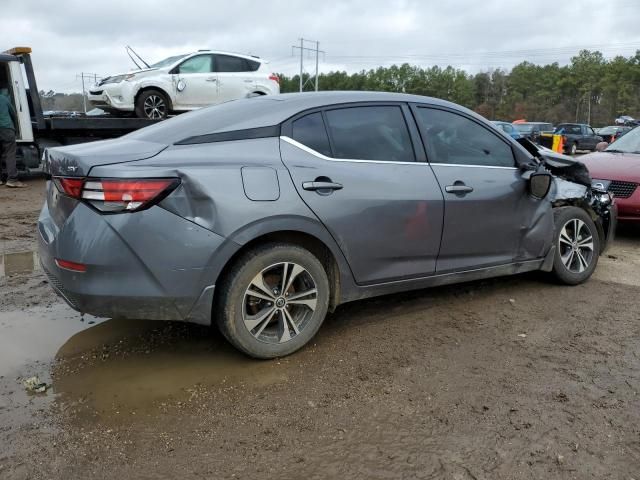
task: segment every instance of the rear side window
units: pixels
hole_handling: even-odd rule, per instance
[[[248,70],[251,71],[256,71],[258,70],[260,66],[260,62],[251,60],[245,60],[248,66]]]
[[[196,73],[209,73],[213,71],[212,66],[212,59],[211,55],[199,55],[190,58],[184,61],[178,68],[179,73],[183,74]]]
[[[484,166],[515,167],[515,160],[510,146],[495,134],[473,121],[460,115],[442,110],[418,107],[417,111],[419,123],[429,157],[429,161],[433,163]]]
[[[297,120],[292,123],[292,138],[302,144],[326,156],[331,156],[331,150],[329,141],[321,113],[317,112],[305,116]]]
[[[249,67],[246,60],[242,58],[228,55],[216,55],[216,68],[217,72],[244,72],[249,71]]]
[[[326,112],[327,125],[332,141],[335,158],[410,162],[415,160],[413,148],[402,110],[399,106],[364,106],[330,110]]]

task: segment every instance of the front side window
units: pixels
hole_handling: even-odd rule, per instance
[[[217,72],[244,72],[248,71],[248,67],[245,59],[238,57],[227,55],[216,55],[216,68]]]
[[[416,111],[422,134],[429,156],[429,161],[433,163],[484,166],[515,167],[515,160],[510,146],[499,137],[477,123],[463,116],[450,112],[436,109],[419,107]]]
[[[292,138],[302,144],[326,156],[332,155],[328,137],[324,124],[321,112],[317,112],[305,116],[297,120],[292,123]]]
[[[186,60],[181,64],[179,65],[178,70],[180,74],[203,73],[210,73],[213,71],[212,66],[212,59],[211,55],[199,55],[190,58]]]
[[[330,110],[326,112],[327,127],[332,141],[335,158],[389,161],[401,161],[408,162],[415,161],[412,143],[402,110],[399,106],[364,106]]]

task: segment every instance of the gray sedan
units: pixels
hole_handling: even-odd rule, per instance
[[[364,92],[328,92],[269,96],[234,101],[176,117],[117,139],[50,149],[45,156],[45,168],[51,179],[38,225],[41,263],[53,286],[74,309],[100,316],[173,320],[217,325],[231,343],[253,357],[270,358],[290,354],[306,344],[317,332],[328,312],[345,302],[383,294],[535,270],[550,271],[564,284],[576,284],[589,279],[616,223],[615,205],[608,193],[591,188],[589,173],[581,163],[541,149],[525,140],[516,141],[473,112],[449,102],[420,96]]]

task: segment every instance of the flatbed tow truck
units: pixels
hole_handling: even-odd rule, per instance
[[[80,116],[44,115],[41,103],[31,57],[31,47],[15,47],[0,54],[0,88],[7,88],[17,113],[18,123],[16,135],[17,139],[17,164],[21,175],[40,172],[40,160],[45,149],[49,147],[72,144],[117,137],[160,121],[140,118],[120,118],[108,115],[100,116]]]

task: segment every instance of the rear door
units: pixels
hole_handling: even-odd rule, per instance
[[[174,69],[178,77],[176,84],[178,86],[176,94],[176,99],[173,106],[175,110],[181,110],[198,108],[219,102],[218,95],[218,80],[217,75],[214,70],[213,57],[211,54],[202,54],[188,58]]]
[[[419,144],[416,127],[405,104],[355,104],[300,114],[283,126],[281,145],[282,158],[301,197],[333,236],[347,259],[358,284],[372,284],[386,281],[427,276],[434,273],[440,242],[443,213],[443,196],[429,165],[424,162],[424,152]]]
[[[247,97],[255,90],[256,84],[255,74],[249,71],[251,67],[246,59],[230,55],[216,54],[215,59],[216,68],[218,79],[219,97],[221,102]]]
[[[445,197],[445,213],[441,248],[437,263],[437,273],[443,273],[468,270],[510,263],[514,261],[524,226],[530,224],[527,217],[536,206],[528,203],[527,184],[516,167],[513,151],[508,141],[475,120],[452,111],[415,105],[413,109],[427,151],[427,155]]]

